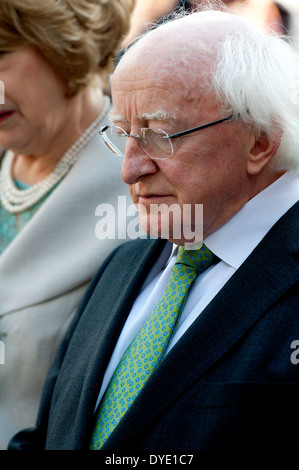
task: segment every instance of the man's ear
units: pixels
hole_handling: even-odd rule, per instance
[[[256,137],[253,145],[250,151],[247,162],[247,173],[253,176],[258,174],[270,161],[277,151],[281,141],[282,133],[277,132],[275,136],[275,141],[272,137],[271,139],[263,132],[258,136],[260,137]]]

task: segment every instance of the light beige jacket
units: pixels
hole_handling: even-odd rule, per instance
[[[19,234],[0,257],[0,336],[3,356],[3,348],[5,355],[5,363],[0,365],[0,449],[5,449],[11,437],[18,431],[35,423],[43,384],[50,365],[62,338],[93,276],[103,261],[116,246],[125,241],[114,239],[99,240],[94,231],[99,218],[95,214],[96,207],[101,203],[112,204],[117,215],[118,195],[126,196],[131,203],[127,187],[121,180],[121,158],[114,157],[104,144],[97,132],[85,149],[78,162]]]

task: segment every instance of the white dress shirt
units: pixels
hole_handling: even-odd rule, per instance
[[[168,352],[183,334],[250,254],[275,223],[299,200],[299,174],[286,173],[268,187],[253,198],[224,225],[205,239],[204,243],[221,261],[215,264],[198,276],[189,294],[182,314],[180,318],[178,328],[169,345]],[[97,404],[99,403],[118,363],[128,346],[152,312],[163,293],[170,277],[170,273],[176,259],[177,247],[169,242],[164,248],[158,260],[149,274],[140,293],[134,303],[112,355],[104,377]]]

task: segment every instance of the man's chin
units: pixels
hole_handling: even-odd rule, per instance
[[[154,211],[152,207],[150,212],[146,211],[144,207],[140,205],[138,207],[140,223],[143,231],[152,238],[156,238],[167,239],[179,245],[194,245],[201,244],[203,239],[203,214],[202,205],[198,205],[196,214],[196,218],[192,216],[195,214],[187,210],[183,206],[183,212],[178,204],[173,204],[172,206],[160,205]]]

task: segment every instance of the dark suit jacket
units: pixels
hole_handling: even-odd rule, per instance
[[[291,358],[293,340],[299,340],[298,252],[299,204],[298,202],[272,229],[187,331],[154,372],[133,404],[105,444],[104,449],[193,450],[227,450],[243,449],[248,451],[281,449],[291,451],[299,448],[298,406],[299,394],[298,380],[299,366]],[[51,369],[45,386],[38,423],[36,429],[20,432],[11,443],[10,449],[86,449],[93,422],[93,413],[104,372],[131,307],[150,268],[156,261],[164,245],[162,240],[137,240],[123,245],[112,254],[97,274]]]

